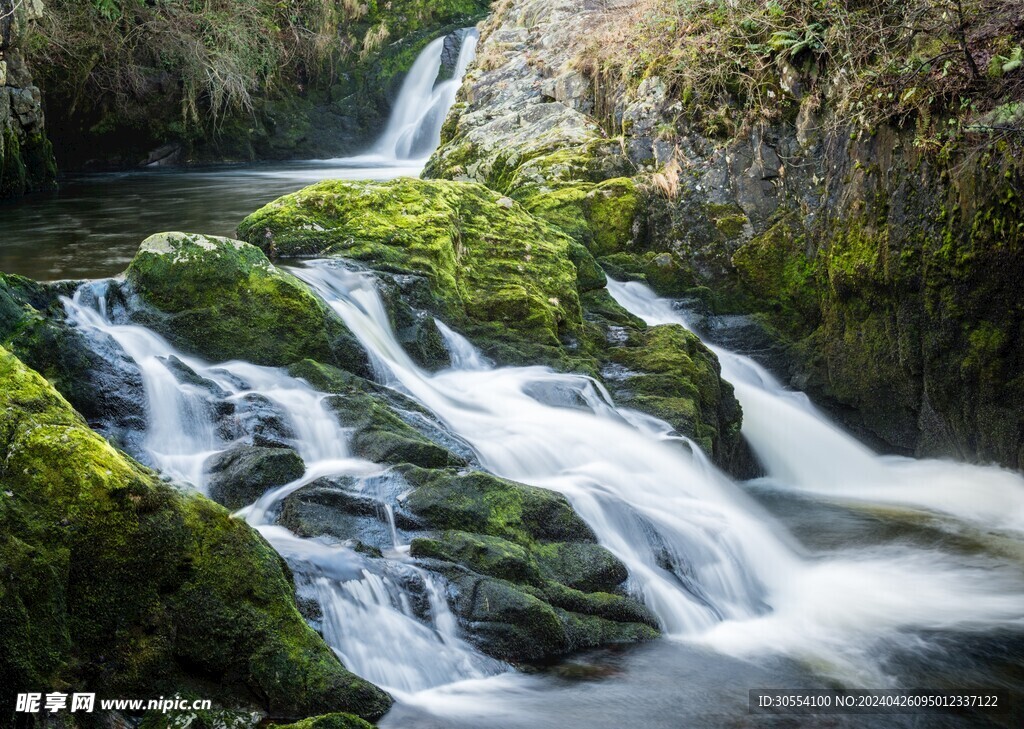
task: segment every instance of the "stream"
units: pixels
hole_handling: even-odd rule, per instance
[[[349,669],[389,690],[398,701],[380,725],[393,728],[582,729],[706,727],[1018,727],[1023,716],[957,712],[923,715],[756,716],[747,713],[747,690],[762,688],[999,688],[1024,699],[1024,478],[1010,471],[949,462],[878,456],[832,422],[802,394],[785,388],[752,359],[711,344],[744,409],[744,433],[768,475],[738,484],[664,422],[617,405],[597,380],[540,367],[494,367],[462,336],[440,323],[452,366],[432,374],[415,365],[395,338],[373,276],[338,261],[313,261],[288,269],[333,308],[371,356],[379,383],[415,403],[429,427],[464,445],[482,467],[494,474],[564,494],[598,537],[629,569],[628,589],[656,614],[665,637],[646,645],[593,651],[526,674],[482,654],[463,639],[447,603],[445,579],[420,568],[408,557],[410,536],[393,518],[403,496],[386,466],[355,457],[324,393],[281,370],[240,361],[209,363],[184,353],[110,304],[110,277],[128,265],[142,237],[167,227],[230,235],[237,221],[263,203],[324,177],[385,178],[418,173],[434,145],[476,43],[471,34],[454,80],[435,85],[441,45],[430,44],[409,74],[389,126],[364,157],[287,165],[73,179],[60,194],[5,207],[0,269],[41,278],[91,279],[62,301],[69,319],[99,351],[118,350],[139,373],[146,400],[146,428],[127,441],[133,456],[177,482],[207,490],[206,460],[241,438],[219,426],[223,404],[242,414],[269,408],[306,465],[306,473],[238,512],[285,557],[295,572],[299,597],[319,606],[315,626]],[[320,478],[344,478],[385,508],[388,547],[379,558],[327,538],[302,539],[276,523],[284,498]],[[609,281],[609,291],[623,307],[650,324],[692,326],[686,312],[637,283]]]

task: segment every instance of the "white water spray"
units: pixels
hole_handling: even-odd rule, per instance
[[[984,529],[1024,532],[1024,477],[1002,468],[974,466],[955,462],[879,456],[830,421],[800,393],[786,390],[762,367],[750,358],[710,345],[721,362],[723,378],[733,384],[744,415],[743,432],[774,481],[786,487],[853,502],[899,506],[969,522]],[[651,325],[677,324],[693,330],[685,316],[667,300],[658,298],[649,288],[636,282],[624,283],[609,280],[609,292],[625,308]]]
[[[894,644],[915,630],[980,630],[1024,624],[1024,588],[1019,569],[943,553],[902,547],[844,552],[808,558],[790,548],[788,535],[722,474],[665,434],[669,427],[655,419],[615,409],[592,380],[539,367],[483,369],[478,365],[431,374],[418,368],[397,343],[370,277],[324,263],[295,271],[333,307],[387,373],[391,384],[419,401],[474,448],[482,464],[495,474],[564,493],[606,546],[629,567],[631,588],[658,616],[669,635],[702,642],[732,654],[780,652],[805,659],[824,672],[863,685],[881,685],[887,680],[878,663],[881,644]],[[573,391],[588,404],[588,409],[553,406],[534,398],[533,392]],[[448,334],[450,350],[462,353],[465,341]]]

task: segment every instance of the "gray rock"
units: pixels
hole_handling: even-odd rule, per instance
[[[225,451],[211,456],[206,463],[206,470],[209,475],[209,494],[212,499],[231,509],[238,509],[254,502],[268,490],[301,478],[305,471],[304,463],[295,451],[283,448],[266,448],[238,443]]]

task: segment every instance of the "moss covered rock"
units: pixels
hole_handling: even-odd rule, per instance
[[[327,181],[277,200],[245,219],[239,228],[239,235],[274,256],[341,255],[386,270],[423,274],[430,279],[434,310],[454,326],[497,326],[519,338],[552,345],[580,330],[582,319],[576,285],[577,273],[568,253],[572,240],[525,211],[519,204],[478,184],[400,179],[385,183]]]
[[[664,325],[642,329],[628,334],[631,346],[612,349],[611,359],[631,371],[623,386],[616,389],[616,395],[621,401],[666,421],[680,433],[692,436],[703,449],[721,461],[722,451],[738,442],[743,414],[734,396],[732,385],[721,379],[719,362],[698,337],[679,325]]]
[[[191,691],[229,706],[257,706],[276,716],[299,718],[341,708],[367,718],[381,717],[390,704],[389,696],[346,671],[326,645],[300,618],[283,561],[254,531],[205,498],[176,491],[113,449],[92,431],[48,383],[5,350],[0,350],[0,483],[0,643],[0,682],[4,712],[11,711],[12,692],[26,686],[73,686],[105,695],[147,695]]]
[[[188,350],[215,361],[239,358],[263,365],[283,366],[308,357],[337,364],[356,372],[369,372],[366,355],[341,321],[303,283],[274,266],[259,249],[238,240],[182,233],[161,233],[146,239],[127,270],[127,280],[142,301],[158,313],[140,311],[136,315]]]
[[[534,661],[603,644],[647,640],[657,635],[657,621],[643,606],[620,591],[629,574],[622,562],[595,541],[595,536],[560,494],[498,478],[481,472],[461,473],[404,468],[403,475],[415,487],[403,504],[422,524],[441,531],[412,539],[410,554],[449,576],[456,589],[453,607],[473,640],[491,655],[510,661]]]
[[[538,541],[596,541],[593,531],[573,510],[564,496],[544,489],[521,484],[478,471],[459,473],[408,468],[402,472],[415,489],[407,501],[408,508],[435,528],[479,533],[500,537],[519,544],[528,544]]]
[[[643,205],[643,196],[633,178],[615,178],[598,183],[574,182],[551,186],[532,186],[512,193],[530,213],[552,224],[587,247],[595,257],[617,252],[630,245],[637,236]]]

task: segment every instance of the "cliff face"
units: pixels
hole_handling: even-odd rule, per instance
[[[770,54],[762,92],[778,107],[758,119],[740,118],[728,101],[723,112],[672,77],[673,65],[657,57],[638,17],[651,2],[620,0],[598,6],[578,0],[549,3],[521,0],[499,6],[481,38],[479,67],[467,80],[428,174],[481,181],[511,195],[579,238],[613,276],[644,278],[663,294],[689,298],[709,313],[754,313],[757,326],[745,326],[739,348],[758,351],[775,371],[831,408],[851,426],[889,451],[927,455],[951,455],[1024,467],[1024,363],[1017,343],[1022,333],[1022,231],[1018,198],[1024,174],[1013,134],[972,132],[997,127],[993,115],[1014,116],[1016,87],[1001,80],[999,110],[967,120],[935,106],[898,118],[856,122],[840,112],[836,82],[827,78],[828,64],[813,57]],[[637,201],[611,222],[621,238],[602,236],[610,221],[593,216],[593,189],[570,200],[566,190],[626,175],[635,186]],[[594,45],[618,45],[650,63],[631,79],[607,74],[607,53]],[[973,55],[993,59],[991,73],[1018,73],[1016,66],[984,47]],[[999,30],[1001,48],[1020,42],[1019,25],[1009,16]],[[931,136],[931,114],[964,132]]]
[[[0,199],[17,196],[27,192],[52,189],[56,182],[56,171],[51,147],[45,132],[40,90],[33,82],[32,74],[26,65],[21,45],[29,25],[39,17],[42,11],[41,0],[28,0],[16,3],[11,0],[0,0]]]

